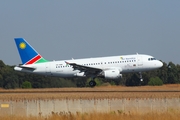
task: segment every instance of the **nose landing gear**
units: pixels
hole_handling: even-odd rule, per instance
[[[143,73],[139,72],[140,77],[140,81],[143,82],[142,74]]]

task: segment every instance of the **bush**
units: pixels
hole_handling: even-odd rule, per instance
[[[26,81],[22,83],[22,88],[32,88],[32,86],[30,82],[28,81]]]
[[[158,77],[154,77],[149,79],[151,80],[148,82],[148,85],[153,86],[159,86],[163,85],[163,81]]]

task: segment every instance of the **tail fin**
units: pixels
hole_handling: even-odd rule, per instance
[[[47,62],[47,60],[46,60],[32,47],[25,39],[21,38],[14,38],[17,48],[19,52],[19,54],[21,58],[22,64],[26,64],[25,65],[29,64],[33,64],[38,63]]]

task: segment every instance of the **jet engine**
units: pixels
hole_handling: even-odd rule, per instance
[[[85,77],[86,76],[84,72],[79,72],[81,73],[76,73],[75,76],[80,77]]]
[[[122,77],[122,74],[119,73],[121,72],[117,69],[109,69],[111,70],[106,70],[101,73],[101,76],[107,79],[117,79]]]

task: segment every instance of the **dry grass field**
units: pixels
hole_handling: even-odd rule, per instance
[[[113,86],[100,87],[90,88],[65,88],[33,89],[14,89],[10,90],[0,89],[0,100],[14,100],[16,101],[21,100],[25,100],[42,99],[40,100],[49,99],[102,99],[109,98],[107,99],[122,98],[130,99],[137,98],[145,99],[152,98],[180,98],[180,84],[172,84],[174,85],[154,86],[147,86],[135,87]],[[42,116],[36,117],[31,116],[27,117],[15,116],[0,116],[0,120],[93,120],[121,120],[119,119],[126,120],[179,120],[180,116],[180,115],[179,111],[167,111],[169,112],[159,113],[154,113],[152,112],[144,114],[132,113],[126,114],[121,112],[117,113],[113,112],[107,113],[82,113],[84,114],[78,113],[74,114],[68,113],[59,114],[51,113],[53,114],[47,117]]]
[[[57,88],[37,89],[12,89],[10,90],[0,89],[0,99],[3,100],[15,100],[30,99],[28,100],[37,99],[85,99],[95,99],[114,98],[128,98],[126,99],[133,98],[159,98],[180,98],[180,84],[171,84],[173,85],[155,86],[148,86],[134,87],[114,86],[99,87],[89,88]]]
[[[112,113],[88,113],[82,114],[78,113],[75,115],[70,113],[58,115],[54,114],[50,115],[52,116],[44,117],[31,117],[33,116],[26,117],[14,116],[10,116],[0,117],[0,120],[179,120],[180,116],[180,114],[175,112],[170,112],[172,113],[167,112],[169,113],[156,113],[138,114],[134,114]]]

